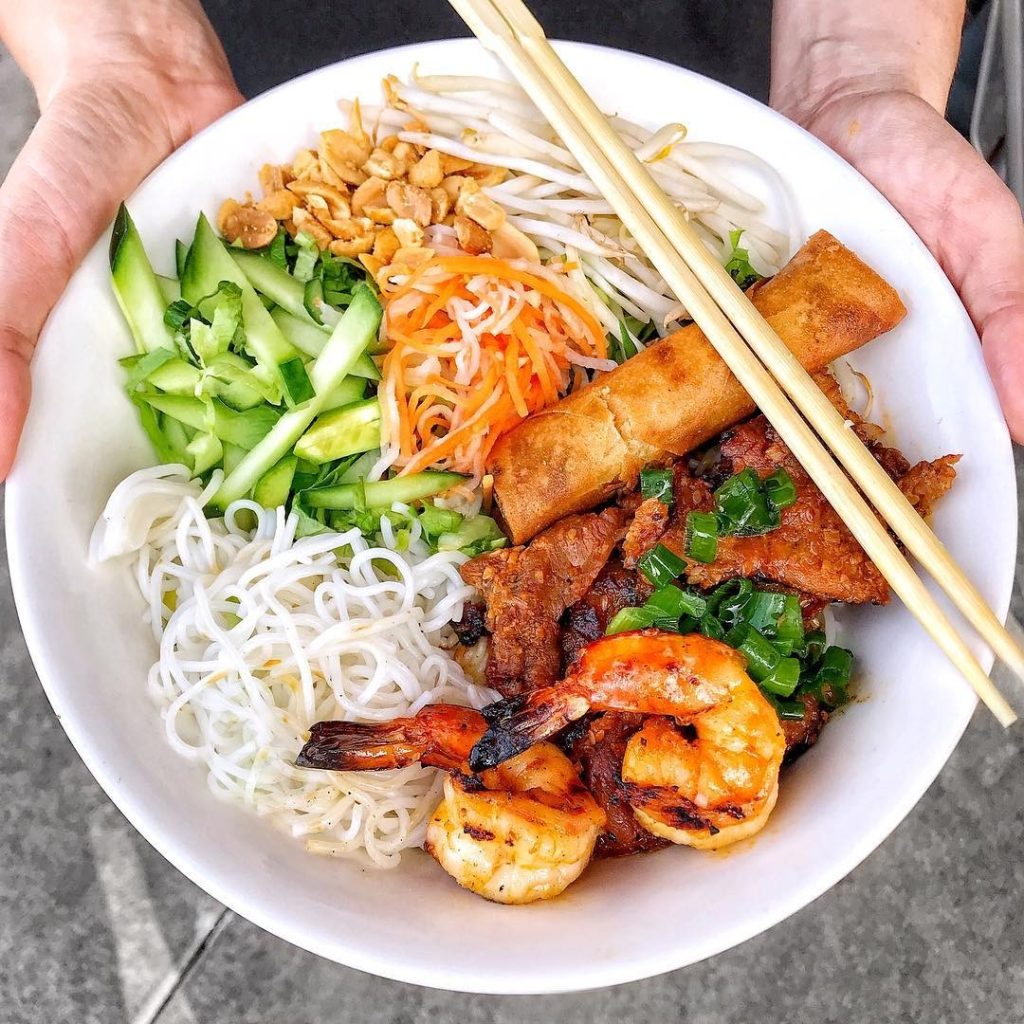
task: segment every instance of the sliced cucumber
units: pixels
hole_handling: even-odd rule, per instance
[[[456,473],[428,471],[404,477],[396,477],[382,481],[348,484],[309,490],[303,493],[309,507],[338,510],[358,508],[363,501],[368,508],[388,508],[396,502],[408,503],[444,492],[464,481],[466,477]]]
[[[382,316],[380,304],[368,288],[359,288],[348,309],[340,320],[324,350],[312,365],[310,376],[316,394],[305,405],[285,413],[270,432],[224,480],[211,504],[221,509],[248,492],[268,469],[287,455],[309,425],[322,410],[326,396],[343,381],[366,346],[375,336]]]
[[[221,440],[249,450],[257,446],[271,431],[280,420],[278,413],[270,406],[264,405],[242,412],[232,410],[218,400],[213,400],[214,419],[212,432]],[[158,411],[196,430],[204,432],[209,429],[207,404],[200,399],[174,395],[145,395],[140,398]]]
[[[177,276],[179,280],[182,278],[189,250],[189,246],[180,240],[176,239],[175,244],[175,263]]]
[[[110,242],[109,257],[114,292],[140,353],[159,348],[174,348],[174,333],[164,322],[164,313],[168,304],[161,289],[160,283],[147,256],[140,236],[123,202],[116,216]]]
[[[360,456],[345,469],[337,479],[338,484],[354,483],[361,480],[365,480],[368,474],[380,457],[380,451],[377,449],[368,451]]]
[[[296,279],[286,270],[274,264],[267,258],[259,254],[234,249],[229,252],[232,258],[256,291],[267,297],[294,317],[310,326],[316,326],[316,323],[307,311],[304,303],[305,285]]]
[[[262,476],[253,489],[253,500],[265,508],[273,509],[284,505],[288,499],[298,460],[293,456],[287,456],[276,464]]]
[[[458,550],[465,548],[477,548],[481,551],[491,550],[505,546],[507,539],[492,517],[481,515],[465,518],[455,530],[441,533],[437,539],[437,547],[439,551]]]
[[[314,278],[304,283],[303,306],[309,316],[318,324],[324,324],[324,310],[325,306],[322,281],[318,278]]]
[[[194,396],[195,390],[201,379],[201,370],[181,358],[175,358],[164,363],[148,375],[147,381],[167,394]]]
[[[230,443],[224,441],[223,446],[222,468],[225,474],[232,472],[245,456],[246,450]]]
[[[320,416],[295,444],[294,453],[310,463],[321,464],[380,447],[380,407],[376,397],[346,406]]]
[[[166,306],[180,299],[180,287],[178,279],[157,275],[157,281],[162,295]]]
[[[221,440],[212,432],[198,432],[188,444],[186,449],[193,461],[193,473],[198,477],[222,461],[223,447]]]
[[[308,316],[303,319],[293,315],[285,308],[279,306],[271,311],[271,316],[284,337],[298,350],[313,358],[320,355],[330,336],[330,330],[314,323]]]
[[[329,328],[317,325],[308,320],[301,320],[279,306],[270,313],[272,317],[286,339],[296,348],[306,354],[315,358],[321,353],[326,344],[331,332]],[[352,375],[379,382],[381,378],[380,372],[369,353],[363,353],[351,371]]]
[[[300,353],[285,339],[246,277],[215,233],[204,215],[200,214],[194,239],[186,259],[181,281],[182,297],[194,305],[204,297],[216,291],[221,281],[231,281],[242,290],[242,315],[247,348],[262,369],[266,380],[276,383],[281,389],[289,405],[296,406],[312,398],[313,389],[302,363]]]
[[[332,411],[359,401],[364,398],[366,383],[364,379],[357,376],[351,375],[346,378],[324,398],[322,407],[321,414]]]

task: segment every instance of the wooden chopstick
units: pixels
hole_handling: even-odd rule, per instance
[[[780,382],[801,393],[804,414],[822,421],[822,430],[858,469],[858,481],[886,513],[891,502],[875,483],[880,475],[905,504],[893,517],[936,568],[936,579],[1008,664],[1018,671],[1024,669],[1024,654],[949,556],[799,364],[699,240],[680,213],[622,141],[549,44],[539,24],[520,0],[449,0],[480,41],[500,57],[548,119],[721,356],[848,527],[891,586],[1005,727],[1017,718],[874,513],[781,390]],[[759,358],[762,352],[779,370],[782,381],[776,382]],[[749,348],[737,326],[758,338]],[[962,601],[962,589],[973,597]]]

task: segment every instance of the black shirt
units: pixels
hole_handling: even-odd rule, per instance
[[[357,54],[409,43],[470,34],[445,0],[202,0],[227,52],[240,88],[248,97],[304,72]],[[740,89],[762,100],[767,97],[771,3],[766,0],[636,0],[606,4],[581,0],[532,0],[530,5],[551,38],[580,40],[639,52],[690,68]]]

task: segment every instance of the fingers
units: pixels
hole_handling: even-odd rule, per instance
[[[0,189],[0,478],[7,477],[29,402],[29,362],[41,327],[75,268],[113,218],[118,204],[174,148],[176,127],[155,114],[143,84],[108,81],[76,87],[50,103]],[[238,101],[238,94],[230,86],[210,95],[202,110],[210,121]]]
[[[983,352],[1013,440],[1019,444],[1024,444],[1024,300],[1003,308],[989,318],[983,330]]]
[[[16,452],[18,438],[27,413],[30,396],[30,384],[29,365],[33,342],[15,329],[0,328],[0,414],[0,479],[4,479],[8,474]]]
[[[921,99],[904,94],[855,98],[832,108],[825,123],[811,127],[871,180],[908,221],[935,256],[959,294],[981,337],[984,355],[1014,440],[1024,442],[1024,222],[1016,199],[969,143]]]

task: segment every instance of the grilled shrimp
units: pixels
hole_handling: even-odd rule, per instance
[[[648,830],[673,842],[705,849],[720,847],[756,833],[765,823],[775,803],[785,742],[777,714],[745,671],[744,657],[725,645],[700,635],[683,636],[650,630],[608,636],[589,645],[562,683],[485,708],[491,727],[472,750],[469,763],[475,771],[489,768],[592,711],[637,712],[652,716],[628,742],[621,771],[626,793],[638,819]]]
[[[488,727],[480,712],[456,706],[436,705],[425,707],[415,716],[372,725],[337,721],[317,723],[297,760],[298,766],[336,770],[377,770],[419,763],[447,770],[443,798],[428,824],[425,848],[459,884],[491,900],[513,905],[557,896],[580,875],[589,862],[606,816],[583,785],[568,758],[552,744],[539,743],[479,776],[469,774],[467,760],[474,744]]]

